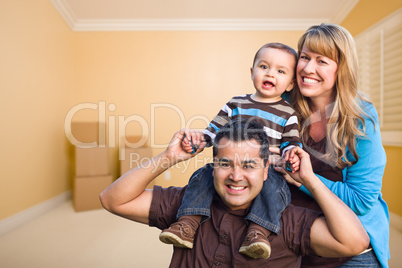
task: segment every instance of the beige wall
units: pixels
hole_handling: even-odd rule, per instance
[[[345,18],[341,25],[348,29],[354,36],[369,28],[396,11],[402,7],[402,0],[386,0],[382,1],[374,0],[360,0],[353,10],[350,12],[349,16]],[[387,157],[387,163],[383,180],[383,186],[382,191],[384,200],[387,202],[390,212],[394,213],[402,217],[402,200],[399,192],[402,187],[402,177],[399,166],[402,161],[402,147],[397,147],[385,146]]]
[[[390,212],[394,213],[402,217],[402,201],[401,194],[402,184],[400,167],[402,159],[402,147],[396,147],[386,146],[385,148],[387,156],[387,163],[383,180],[383,186],[382,191],[384,200],[386,201],[389,207]]]
[[[3,102],[1,106],[3,129],[1,133],[2,143],[0,187],[0,219],[10,216],[71,189],[72,168],[70,164],[72,155],[64,134],[64,119],[70,109],[86,103],[105,104],[105,111],[88,109],[77,111],[73,121],[96,121],[100,115],[105,117],[108,124],[107,131],[137,135],[142,133],[141,122],[154,142],[153,150],[155,154],[161,151],[158,145],[162,146],[167,143],[174,132],[184,126],[203,128],[206,121],[211,119],[228,99],[233,95],[253,92],[249,71],[253,55],[258,48],[266,42],[279,41],[295,47],[298,38],[303,32],[72,32],[48,0],[24,1],[0,1],[0,16],[2,39],[0,46],[2,63],[0,67],[2,78],[0,82]],[[401,148],[387,148],[388,162],[384,179],[384,196],[392,212],[402,215],[396,189],[401,189],[396,164],[400,162]],[[373,1],[361,0],[342,25],[356,33],[362,30],[352,28],[356,25],[366,28],[383,18],[378,16],[374,23],[371,19],[381,8]],[[157,183],[163,186],[184,184],[193,170],[210,158],[210,150],[206,150],[205,154],[188,163],[189,167],[182,166],[172,169],[170,181],[165,176],[158,178]],[[117,161],[113,160],[112,172],[116,177],[118,173]],[[392,13],[398,1],[389,1],[391,5],[387,12]],[[372,7],[366,21],[364,17],[367,3]],[[113,149],[110,158],[117,159],[117,150]],[[119,119],[125,121],[133,120],[128,123],[119,123]],[[118,143],[117,138],[109,140]],[[154,112],[154,122],[150,119]],[[159,107],[152,110],[151,105]]]
[[[72,32],[48,0],[25,1],[21,0],[0,1],[0,31],[1,35],[0,52],[1,127],[0,137],[1,143],[0,208],[0,219],[7,217],[60,194],[71,188],[70,171],[64,129],[64,117],[72,102],[73,60],[72,39]]]
[[[381,0],[383,1],[375,0],[360,0],[355,7],[348,15],[341,24],[343,26],[349,30],[353,36],[355,36],[377,23],[400,8],[402,8],[402,0]]]
[[[283,42],[295,47],[300,32],[99,32],[95,33],[76,33],[74,39],[77,70],[74,91],[74,103],[80,103],[106,101],[106,107],[113,103],[116,108],[113,112],[106,108],[106,119],[113,118],[116,124],[109,124],[108,129],[113,127],[117,129],[125,125],[118,123],[120,117],[138,116],[147,123],[144,130],[149,131],[148,136],[153,139],[155,145],[163,146],[167,144],[174,133],[185,126],[195,128],[205,128],[207,124],[225,103],[234,95],[254,92],[250,76],[250,69],[255,52],[265,43],[275,41]],[[190,162],[188,167],[172,168],[171,180],[167,181],[164,177],[157,180],[156,183],[164,186],[171,185],[185,185],[192,171],[209,160],[211,153],[207,150],[204,155],[199,155],[196,160]],[[76,120],[81,121],[96,120],[98,111],[77,111]],[[138,119],[127,125],[127,134],[140,135],[142,129]],[[153,146],[155,154],[161,151],[157,146]],[[152,105],[163,105],[153,110]]]

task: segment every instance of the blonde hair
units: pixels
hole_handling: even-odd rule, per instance
[[[356,150],[356,137],[365,135],[365,126],[363,117],[367,115],[362,107],[364,101],[369,101],[358,90],[357,86],[358,66],[357,54],[353,37],[347,30],[340,26],[333,24],[322,23],[323,24],[310,27],[299,40],[298,45],[299,58],[304,45],[312,52],[325,56],[336,62],[338,66],[335,86],[336,96],[332,108],[331,114],[326,131],[327,144],[326,149],[326,153],[320,157],[327,163],[342,169],[348,165],[352,165],[358,161],[358,156]],[[312,112],[309,106],[309,99],[301,94],[299,90],[294,90],[293,104],[300,117],[300,123],[301,129],[300,134],[303,140],[307,135],[309,131],[308,121]],[[354,159],[347,159],[346,152],[347,147]],[[358,125],[360,121],[363,125],[363,132],[359,130]]]

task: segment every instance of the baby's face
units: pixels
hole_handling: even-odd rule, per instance
[[[294,73],[296,62],[293,55],[285,51],[274,48],[265,48],[260,51],[255,64],[251,70],[251,75],[254,86],[256,90],[256,94],[257,100],[264,101],[275,101],[280,99],[281,94],[292,89],[294,85]]]

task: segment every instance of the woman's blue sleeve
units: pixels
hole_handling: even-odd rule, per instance
[[[325,185],[347,205],[358,215],[364,215],[368,213],[374,205],[381,193],[382,181],[384,171],[386,162],[386,157],[384,149],[382,145],[380,130],[377,113],[374,107],[370,104],[365,105],[373,119],[374,123],[369,119],[365,119],[366,131],[366,137],[357,137],[356,148],[359,159],[357,163],[351,166],[347,167],[343,170],[343,182],[335,182],[327,179],[321,176],[317,175]],[[303,185],[299,189],[310,195],[307,189]],[[348,150],[347,155],[349,159],[353,159]]]

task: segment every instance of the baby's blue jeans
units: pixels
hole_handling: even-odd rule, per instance
[[[268,179],[264,182],[263,187],[259,195],[255,198],[250,211],[245,220],[251,221],[277,234],[280,232],[280,219],[283,211],[289,204],[291,200],[290,192],[287,184],[282,175],[275,171],[273,167],[269,167]],[[194,172],[189,181],[188,187],[185,192],[181,206],[178,211],[177,218],[188,215],[199,215],[204,216],[202,222],[211,217],[210,208],[215,192],[212,173],[214,164],[210,163]]]

